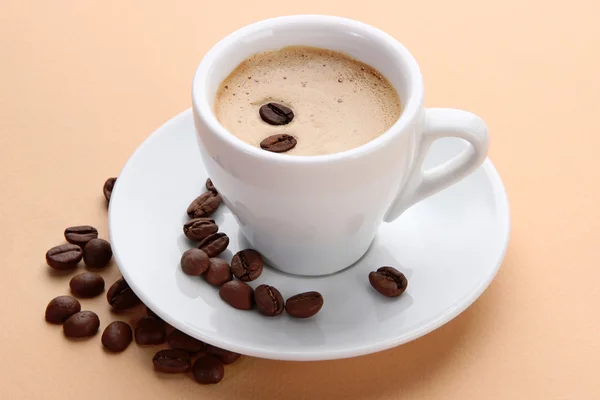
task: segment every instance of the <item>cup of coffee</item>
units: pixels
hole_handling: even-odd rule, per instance
[[[225,37],[208,52],[200,63],[193,81],[193,114],[202,158],[212,182],[238,221],[242,233],[253,248],[260,252],[269,264],[288,273],[313,276],[333,273],[352,265],[368,250],[381,223],[393,221],[412,205],[460,180],[475,170],[486,158],[489,143],[487,128],[482,119],[470,113],[454,109],[425,109],[423,105],[423,80],[415,59],[396,39],[376,28],[353,20],[328,16],[285,16],[251,24]],[[469,145],[464,151],[445,163],[424,171],[423,164],[432,142],[445,137],[463,138]]]

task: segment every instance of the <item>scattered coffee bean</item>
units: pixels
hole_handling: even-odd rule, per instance
[[[165,323],[158,318],[147,316],[142,318],[136,323],[135,330],[135,339],[137,344],[142,345],[155,345],[164,343],[166,335],[166,330]]]
[[[227,247],[229,243],[229,237],[224,233],[217,233],[210,235],[204,239],[198,244],[198,248],[206,253],[210,257],[214,257],[218,255],[224,251]]]
[[[200,241],[210,235],[218,232],[218,227],[212,219],[206,218],[195,218],[184,224],[183,229],[185,236],[191,240],[196,241]]]
[[[105,240],[96,238],[89,241],[85,246],[83,252],[83,258],[85,263],[88,267],[95,268],[102,268],[106,266],[109,262],[113,255],[111,247],[109,242]]]
[[[176,349],[183,350],[189,353],[195,353],[203,351],[205,346],[203,342],[192,337],[176,329],[167,336],[167,342],[172,349]]]
[[[207,190],[211,191],[215,193],[218,193],[217,189],[215,187],[212,182],[210,178],[208,178],[205,185]]]
[[[196,381],[202,384],[214,384],[220,382],[224,376],[224,367],[222,362],[214,356],[207,355],[198,358],[194,363],[192,369],[193,376]]]
[[[125,280],[121,278],[114,283],[109,289],[107,293],[107,299],[109,303],[115,311],[120,311],[131,308],[137,305],[141,302],[135,293],[131,289]]]
[[[99,329],[100,323],[99,317],[93,311],[81,311],[74,314],[67,319],[63,326],[64,335],[71,338],[80,338],[94,336]]]
[[[69,284],[72,292],[78,297],[89,298],[94,297],[98,295],[104,291],[105,285],[104,279],[99,275],[95,273],[85,272],[74,276],[71,280]]]
[[[283,312],[285,305],[282,295],[276,288],[268,285],[262,284],[255,289],[254,296],[258,311],[262,314],[268,316],[275,316],[280,314]]]
[[[254,295],[252,287],[241,281],[233,280],[222,285],[219,291],[219,294],[222,299],[234,308],[242,310],[248,310],[252,308],[254,300]]]
[[[225,260],[218,258],[209,258],[209,265],[208,269],[204,275],[205,280],[210,284],[214,286],[218,287],[222,285],[227,282],[232,280],[232,275],[231,270],[229,264]]]
[[[105,348],[113,352],[122,352],[127,348],[132,341],[133,336],[131,327],[126,322],[120,321],[113,321],[105,329],[102,335],[101,341]]]
[[[398,297],[405,291],[408,285],[408,281],[404,274],[392,267],[382,267],[375,271],[369,272],[369,281],[372,287],[381,294],[388,297]]]
[[[206,272],[209,266],[209,258],[203,250],[193,248],[184,252],[181,259],[181,264],[183,272],[188,275],[195,276],[199,276]]]
[[[287,152],[295,147],[298,141],[292,136],[287,134],[276,134],[270,136],[266,138],[260,143],[260,147],[265,150],[277,153]]]
[[[267,123],[271,125],[284,125],[289,123],[293,120],[294,116],[293,111],[289,108],[281,104],[275,103],[269,103],[260,107],[259,114],[262,120]]]
[[[210,355],[214,356],[220,359],[223,364],[230,364],[234,362],[239,359],[241,355],[238,353],[232,352],[212,345],[206,344],[205,352]]]
[[[83,225],[81,226],[75,226],[66,228],[64,234],[65,238],[69,243],[77,245],[83,248],[89,241],[98,237],[98,233],[97,229],[91,226]]]
[[[324,303],[322,295],[314,291],[297,294],[287,299],[285,306],[286,311],[290,316],[298,318],[306,318],[311,317],[316,314],[320,310]]]
[[[103,192],[107,202],[110,202],[110,200],[114,186],[115,183],[117,179],[116,177],[110,177],[112,178],[108,178],[104,184],[103,188]]]
[[[209,191],[204,193],[192,201],[187,210],[187,213],[190,218],[200,218],[207,217],[214,213],[218,208],[222,200],[219,194]]]
[[[47,264],[51,267],[58,270],[68,270],[76,267],[83,257],[83,251],[79,246],[72,244],[64,244],[62,245],[56,246],[47,251],[46,256]]]
[[[68,318],[81,310],[81,306],[78,300],[70,296],[58,296],[50,301],[46,308],[45,315],[45,321],[56,324],[61,324],[65,322]]]
[[[152,360],[155,370],[165,373],[184,373],[191,367],[191,358],[189,354],[181,350],[165,349],[157,352],[154,356]]]
[[[235,277],[245,282],[253,281],[259,277],[263,270],[263,260],[261,255],[253,249],[245,249],[235,254],[232,260],[231,267],[232,272]]]

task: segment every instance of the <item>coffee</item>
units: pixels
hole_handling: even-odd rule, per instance
[[[99,275],[95,273],[88,272],[84,272],[74,276],[69,283],[72,293],[78,297],[85,298],[89,298],[94,297],[100,294],[104,291],[105,287],[105,282],[103,278]]]
[[[71,338],[80,338],[94,336],[97,332],[100,325],[100,320],[96,313],[89,311],[81,311],[74,314],[67,319],[63,326],[64,335]]]
[[[403,273],[392,267],[385,266],[369,273],[369,281],[373,288],[386,297],[398,297],[407,289],[408,281]]]
[[[127,348],[132,341],[133,336],[131,327],[126,322],[120,321],[113,321],[105,329],[102,336],[101,341],[104,347],[108,350],[114,352],[122,352]]]
[[[46,321],[52,323],[57,324],[61,324],[65,322],[69,317],[77,313],[81,310],[81,306],[78,300],[77,300],[71,296],[58,296],[50,301],[46,309],[45,316]]]
[[[253,146],[261,147],[261,142],[270,137],[269,141],[263,144],[263,149],[297,155],[318,155],[335,153],[358,147],[376,138],[389,129],[399,118],[401,111],[400,101],[396,91],[383,75],[373,68],[342,53],[309,47],[287,47],[283,49],[256,54],[245,60],[222,82],[216,97],[215,112],[218,120],[229,132]],[[290,135],[295,141],[288,138],[280,145],[273,142],[273,135]]]
[[[96,238],[89,241],[85,246],[83,250],[83,258],[85,263],[88,267],[95,268],[102,268],[106,266],[109,262],[112,257],[112,249],[109,242],[102,239]]]

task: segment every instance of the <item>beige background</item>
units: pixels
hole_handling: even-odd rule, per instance
[[[600,353],[600,177],[598,113],[600,109],[600,1],[513,0],[491,1],[470,0],[370,1],[316,0],[265,2],[234,0],[214,1],[0,0],[0,266],[2,270],[0,346],[0,399],[140,399],[144,398],[209,399],[596,399],[600,398],[598,373]],[[388,31],[408,47],[420,63],[426,82],[426,105],[464,108],[480,115],[488,121],[492,137],[491,156],[506,185],[511,205],[512,231],[507,257],[495,281],[473,306],[446,326],[412,343],[381,353],[348,360],[307,363],[281,362],[246,358],[227,368],[225,380],[217,386],[201,387],[185,376],[157,377],[151,367],[152,350],[131,346],[123,355],[104,354],[99,337],[74,344],[64,338],[60,327],[47,325],[42,318],[49,299],[67,292],[71,274],[56,277],[44,264],[44,252],[62,241],[62,230],[70,224],[93,224],[107,237],[107,220],[101,188],[105,178],[117,174],[135,148],[158,126],[190,105],[190,86],[195,67],[209,47],[232,30],[259,19],[290,13],[334,14],[359,19]],[[103,329],[112,318],[103,296],[82,305],[99,312]],[[109,284],[119,275],[115,264],[104,274]]]

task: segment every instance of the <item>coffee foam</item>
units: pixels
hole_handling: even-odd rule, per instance
[[[257,148],[263,139],[273,134],[284,133],[292,135],[299,141],[295,148],[286,153],[294,155],[316,155],[336,153],[360,146],[378,137],[392,126],[400,116],[401,108],[399,97],[392,85],[377,70],[346,55],[332,51],[307,47],[288,47],[279,50],[256,54],[242,62],[220,85],[215,104],[215,112],[218,120],[229,132]],[[281,126],[273,126],[266,123],[259,117],[259,107],[270,102],[282,103],[294,111],[295,117],[291,123]]]

